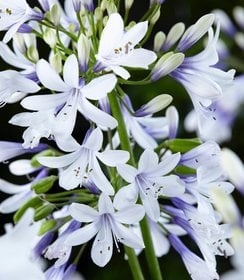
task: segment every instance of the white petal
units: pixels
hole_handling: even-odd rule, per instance
[[[132,43],[133,46],[137,45],[143,38],[145,35],[148,29],[148,22],[146,21],[138,23],[132,27],[125,33],[121,42],[120,45],[124,46],[125,45],[129,42]]]
[[[87,98],[93,100],[99,100],[107,96],[107,94],[113,90],[117,82],[117,79],[115,75],[113,74],[108,74],[94,79],[86,85],[81,89],[83,95]]]
[[[11,213],[16,211],[30,199],[32,195],[30,191],[29,193],[22,193],[16,194],[4,200],[0,205],[0,212],[3,213]]]
[[[124,25],[122,17],[117,13],[114,13],[110,15],[106,25],[102,33],[99,46],[99,50],[98,51],[99,55],[105,56],[109,54],[117,45],[120,42],[124,32]]]
[[[104,267],[110,260],[112,256],[113,248],[113,242],[111,230],[108,225],[103,225],[99,231],[93,243],[91,251],[91,256],[94,263],[101,267]]]
[[[97,129],[94,129],[86,140],[84,144],[82,145],[86,148],[93,151],[99,151],[102,147],[103,140],[103,136],[102,132],[99,128],[95,128]]]
[[[10,183],[9,182],[2,179],[0,179],[0,191],[1,191],[8,194],[13,194],[20,193],[27,190],[30,190],[30,184],[18,185]]]
[[[89,222],[93,222],[99,216],[97,211],[92,208],[91,207],[84,204],[72,203],[70,207],[69,206],[69,211],[72,217],[76,220],[80,222],[85,222],[85,223]]]
[[[115,234],[117,238],[122,243],[132,248],[136,249],[140,249],[144,248],[143,240],[130,229],[124,226],[117,222],[114,222],[112,225],[112,230]]]
[[[109,65],[109,69],[110,69],[117,75],[122,78],[126,80],[130,78],[130,74],[127,70],[122,67],[115,65]]]
[[[75,55],[73,54],[69,56],[65,62],[63,69],[63,77],[66,84],[71,87],[76,88],[78,87],[79,83],[79,68],[77,59]]]
[[[137,48],[139,49],[133,49],[133,50],[129,52],[129,54],[123,56],[119,59],[117,61],[119,65],[130,67],[134,67],[143,68],[147,69],[150,64],[154,62],[157,58],[156,54],[152,51],[147,50],[142,48]],[[111,65],[110,68],[112,68]]]
[[[37,170],[38,168],[32,166],[30,160],[26,160],[25,159],[21,160],[18,160],[13,162],[9,164],[9,169],[12,174],[19,176],[25,175],[33,172]]]
[[[87,100],[84,98],[83,98],[79,105],[80,105],[79,111],[87,118],[91,120],[98,125],[101,129],[108,128],[112,129],[115,128],[117,126],[117,122],[113,117],[99,109]]]
[[[80,145],[72,136],[68,135],[67,137],[61,133],[55,132],[55,140],[58,147],[63,151],[68,152],[72,152],[78,150],[80,147]]]
[[[93,165],[93,171],[91,174],[91,178],[97,187],[101,190],[108,195],[114,195],[114,191],[113,187],[109,181],[104,174],[99,165],[96,159],[95,158]]]
[[[149,172],[154,169],[158,166],[158,156],[154,151],[150,149],[146,149],[142,154],[139,160],[138,168],[139,172],[140,173],[146,172],[145,173]]]
[[[151,222],[150,225],[150,227],[155,253],[157,257],[160,257],[168,253],[170,246],[168,239],[167,239],[159,225],[153,222]]]
[[[3,60],[9,64],[17,68],[21,68],[25,69],[27,66],[27,64],[28,62],[21,58],[11,51],[7,44],[5,44],[2,42],[0,42],[0,54]]]
[[[7,43],[11,40],[14,35],[18,30],[21,25],[25,22],[25,19],[22,19],[22,20],[12,25],[5,34],[3,38],[3,42],[6,43]]]
[[[63,104],[67,101],[69,94],[70,93],[61,93],[59,94],[39,95],[27,97],[21,101],[21,105],[25,108],[31,110],[43,110],[52,109],[58,107],[58,106]]]
[[[13,89],[14,87],[15,91],[19,91],[29,93],[34,93],[40,90],[40,87],[33,81],[27,78],[20,74],[21,73],[16,72],[16,75],[12,75],[11,80],[11,81],[13,85]]]
[[[150,192],[146,195],[141,192],[140,191],[140,196],[145,210],[147,215],[154,221],[157,222],[160,216],[160,209],[159,204],[157,200]]]
[[[50,157],[39,157],[37,158],[38,162],[45,166],[53,168],[58,168],[67,166],[76,160],[79,155],[79,153],[75,152],[62,156],[56,157],[48,156]]]
[[[122,165],[118,165],[117,168],[118,172],[123,179],[130,183],[134,182],[135,178],[136,177],[138,173],[137,169],[130,165],[126,164],[120,164]]]
[[[120,150],[106,150],[106,151],[99,153],[97,153],[97,157],[106,165],[109,166],[114,167],[120,164],[122,164],[128,161],[130,157],[130,156],[129,152]]]
[[[122,209],[114,214],[114,218],[120,223],[130,224],[134,224],[138,222],[144,217],[145,213],[145,212],[144,208],[140,205],[129,205],[131,206]]]
[[[84,226],[70,234],[65,241],[65,244],[72,246],[75,246],[83,244],[92,239],[99,230],[99,223],[91,223],[91,224]]]
[[[103,193],[102,193],[99,198],[98,206],[99,210],[99,214],[101,215],[105,213],[109,213],[113,214],[114,213],[114,209],[113,204],[109,196]]]
[[[79,158],[74,161],[69,167],[64,170],[60,172],[60,176],[59,181],[60,186],[67,190],[73,189],[81,185],[84,179],[84,176],[86,172],[86,168],[88,163],[88,154],[84,153],[83,153],[79,155]]]
[[[150,177],[154,177],[163,175],[167,174],[175,168],[179,161],[181,156],[180,153],[174,153],[176,154],[169,155],[163,158],[161,162],[159,164],[157,168],[148,174]]]
[[[131,119],[130,127],[130,131],[133,137],[138,144],[139,145],[143,148],[146,149],[153,149],[157,147],[157,143],[150,134],[148,134],[138,122],[138,121],[133,118],[134,119]]]
[[[155,182],[161,185],[162,187],[160,191],[160,195],[166,196],[169,197],[174,197],[179,196],[184,193],[185,189],[185,185],[184,181],[180,180],[180,179],[178,176],[174,175],[170,175],[168,176],[161,177],[159,178],[155,178]]]
[[[130,207],[135,204],[138,198],[138,189],[136,185],[134,184],[130,184],[130,185],[123,187],[117,192],[114,198],[113,204],[116,209],[123,209],[126,207]]]
[[[72,88],[70,86],[66,85],[57,73],[51,66],[48,62],[42,59],[37,63],[36,68],[37,75],[42,84],[49,89],[56,91],[63,92],[68,91]]]

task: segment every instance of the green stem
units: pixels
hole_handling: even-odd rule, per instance
[[[113,91],[108,95],[109,101],[111,108],[113,116],[117,119],[118,123],[118,127],[117,127],[121,145],[120,143],[122,149],[128,151],[130,154],[130,158],[128,162],[130,164],[135,166],[135,161],[132,150],[129,138],[127,134],[127,131],[123,116],[121,110],[119,102],[115,91]]]
[[[149,75],[146,79],[142,80],[138,81],[125,80],[120,78],[118,79],[120,84],[133,85],[146,85],[152,83],[152,82],[149,78],[149,81],[147,78],[151,76]]]
[[[144,276],[143,276],[139,262],[137,257],[133,249],[130,248],[124,245],[125,251],[128,257],[129,265],[130,266],[133,277],[136,280],[144,280]]]
[[[130,154],[130,158],[129,163],[134,166],[136,166],[134,157],[133,152],[131,148],[130,142],[125,124],[118,99],[114,90],[113,92],[108,95],[111,108],[113,116],[117,119],[118,123],[118,131],[120,139],[121,147],[123,150],[127,150]],[[148,265],[151,277],[150,279],[155,280],[162,280],[160,269],[157,258],[155,254],[152,240],[149,225],[146,216],[141,222],[141,229],[145,245],[145,251]],[[127,251],[126,252],[129,258],[129,260],[132,272],[136,268],[134,263],[132,263],[134,257],[136,257],[134,252],[135,251],[128,247],[125,249],[131,250],[132,256],[128,255]],[[136,260],[138,270],[140,267],[137,259]],[[133,278],[137,280],[142,278]],[[133,275],[135,277],[134,272]]]
[[[118,131],[120,139],[121,144],[121,148],[128,151],[129,152],[131,157],[130,158],[129,162],[133,165],[135,165],[135,162],[127,133],[126,127],[124,121],[119,102],[117,98],[115,90],[108,95],[108,96],[112,112],[112,113],[117,120],[118,122]],[[126,246],[125,247],[125,251],[128,257],[128,261],[130,266],[133,277],[136,280],[144,280],[144,279],[139,262],[134,250],[133,249]]]
[[[149,225],[147,219],[146,215],[140,223],[141,229],[141,230],[145,246],[145,251],[147,262],[148,268],[149,266],[149,270],[151,277],[151,279],[156,280],[161,280],[163,279],[161,273],[160,268],[157,257],[156,257],[152,239]]]

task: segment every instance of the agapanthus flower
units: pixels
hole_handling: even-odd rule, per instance
[[[110,195],[114,195],[114,190],[111,184],[106,177],[103,172],[101,168],[98,160],[99,160],[108,166],[114,167],[119,165],[128,161],[129,157],[129,153],[125,151],[119,150],[108,150],[101,152],[99,152],[102,146],[103,140],[103,136],[102,131],[98,128],[97,128],[91,132],[89,131],[85,139],[84,143],[80,146],[78,145],[76,150],[72,153],[57,157],[39,157],[38,161],[45,166],[53,168],[62,168],[60,171],[59,183],[61,187],[67,190],[75,188],[83,184],[83,181],[87,181],[87,178],[90,178],[100,190]]]
[[[159,196],[173,197],[183,194],[185,189],[184,182],[181,181],[177,175],[166,175],[174,169],[180,160],[180,154],[178,153],[167,156],[160,161],[157,154],[153,150],[147,149],[142,154],[139,160],[138,169],[128,164],[119,165],[117,168],[119,173],[126,182],[130,183],[130,184],[120,189],[116,195],[114,203],[117,208],[130,207],[130,205],[136,202],[139,195],[141,199],[147,215],[155,222],[159,219],[160,213],[160,208],[157,200]]]
[[[102,193],[99,198],[98,207],[98,211],[97,211],[89,206],[83,204],[73,203],[70,207],[70,213],[72,217],[78,221],[85,223],[90,223],[70,234],[66,241],[67,244],[74,246],[86,243],[96,235],[92,248],[91,253],[92,260],[99,266],[103,267],[110,261],[113,251],[113,238],[118,250],[118,241],[132,248],[139,249],[144,247],[143,241],[129,228],[123,225],[124,224],[130,225],[139,222],[143,217],[145,213],[141,205],[132,205],[128,208],[125,208],[118,211],[115,211],[112,201],[108,196]]]
[[[125,33],[123,20],[121,16],[117,13],[112,13],[109,17],[108,21],[102,33],[99,45],[98,54],[96,55],[97,63],[95,70],[99,71],[103,69],[108,70],[112,70],[115,74],[127,80],[130,76],[129,72],[122,66],[129,67],[143,68],[147,69],[149,65],[155,61],[157,57],[155,53],[151,51],[147,50],[143,48],[134,48],[143,38],[147,32],[148,26],[148,22],[141,22],[137,24],[127,31]]]
[[[188,249],[181,241],[178,237],[170,233],[169,238],[171,244],[181,257],[191,277],[191,279],[196,280],[218,280],[219,278],[218,274],[214,268],[208,266],[206,262]]]
[[[53,137],[61,149],[67,150],[64,145],[70,137],[74,127],[78,110],[88,119],[94,122],[104,129],[112,129],[116,127],[117,121],[111,116],[99,109],[88,100],[98,100],[103,98],[114,88],[117,81],[115,75],[109,74],[96,78],[85,85],[84,79],[79,80],[79,69],[78,62],[74,54],[67,58],[63,68],[63,74],[64,82],[46,60],[40,60],[37,64],[37,75],[43,85],[47,88],[61,93],[50,95],[37,95],[25,99],[20,103],[26,108],[32,110],[38,110],[37,112],[29,113],[26,112],[15,115],[9,122],[13,124],[28,127],[23,135],[25,142],[25,147],[34,147],[38,144],[41,137]]]
[[[210,27],[208,31],[209,34],[208,43],[205,49],[201,52],[191,57],[186,57],[181,65],[177,69],[169,74],[183,85],[191,97],[197,117],[197,122],[200,135],[203,133],[206,120],[210,119],[214,122],[217,117],[214,108],[211,104],[223,95],[223,89],[232,86],[233,79],[235,72],[233,69],[226,72],[219,69],[213,66],[218,62],[218,56],[216,46],[219,34],[219,23],[214,36],[213,31]]]
[[[42,13],[35,10],[31,8],[25,0],[15,0],[14,2],[11,0],[5,0],[0,2],[0,29],[1,31],[6,30],[8,30],[3,39],[4,42],[7,43],[24,23],[30,20],[36,19],[37,20],[41,20],[43,17]]]

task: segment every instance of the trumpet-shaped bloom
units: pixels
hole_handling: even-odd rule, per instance
[[[77,150],[72,153],[63,156],[55,157],[39,157],[38,161],[45,166],[53,168],[61,168],[60,173],[59,182],[60,186],[68,190],[73,189],[87,181],[89,177],[99,189],[106,193],[110,195],[114,195],[114,190],[112,186],[106,177],[101,169],[98,159],[106,165],[111,166],[116,166],[123,163],[127,162],[129,158],[129,153],[125,151],[115,150],[108,150],[103,152],[99,152],[102,146],[103,139],[103,135],[100,129],[98,127],[90,133],[89,131],[85,139],[84,143],[80,146],[78,144]]]
[[[4,37],[3,41],[6,43],[11,39],[16,32],[17,32],[21,25],[27,21],[34,19],[41,20],[43,16],[41,13],[34,10],[29,6],[25,0],[14,0],[16,1],[9,0],[5,0],[0,2],[0,31],[7,30],[8,30]]]
[[[233,70],[226,72],[214,67],[214,66],[218,61],[218,56],[216,48],[216,44],[219,34],[219,23],[215,34],[214,36],[213,31],[210,27],[209,32],[208,44],[205,49],[197,55],[190,57],[186,57],[181,65],[177,69],[170,73],[170,75],[182,84],[186,89],[192,100],[197,117],[197,123],[200,134],[204,133],[206,120],[214,122],[217,117],[214,108],[211,106],[212,102],[221,98],[223,93],[223,89],[232,86],[235,71]]]
[[[128,228],[122,224],[134,224],[141,220],[145,213],[141,205],[132,205],[128,208],[125,208],[119,211],[115,212],[112,202],[108,196],[102,193],[99,198],[98,207],[99,211],[97,211],[87,205],[74,203],[70,206],[70,213],[73,218],[81,222],[90,223],[70,234],[66,241],[67,244],[74,246],[86,243],[96,235],[92,248],[91,253],[92,260],[99,266],[103,267],[110,261],[113,251],[113,238],[118,250],[118,246],[117,242],[120,242],[132,248],[139,249],[144,248],[143,241],[129,228]]]
[[[148,27],[148,22],[143,22],[139,23],[134,26],[126,32],[124,30],[124,25],[122,17],[118,13],[114,13],[110,15],[110,16],[101,36],[98,52],[97,56],[96,54],[97,64],[95,70],[99,71],[105,68],[105,70],[112,70],[115,74],[127,80],[130,76],[129,72],[120,66],[143,68],[147,69],[149,65],[155,61],[157,57],[155,53],[151,51],[141,48],[134,48],[143,38],[146,34]]]
[[[63,73],[64,82],[46,60],[40,60],[37,64],[37,74],[41,82],[46,88],[57,91],[61,93],[50,95],[38,95],[26,98],[20,103],[26,108],[32,110],[38,110],[38,112],[28,113],[21,113],[14,116],[9,122],[13,124],[28,127],[23,136],[25,141],[25,147],[34,147],[38,144],[41,137],[53,137],[61,149],[67,150],[63,144],[69,142],[76,120],[77,110],[82,113],[84,117],[94,122],[103,129],[112,129],[116,127],[117,122],[113,117],[99,109],[88,100],[98,100],[103,98],[114,88],[117,80],[114,74],[108,74],[94,79],[85,86],[83,80],[79,80],[79,69],[78,62],[75,55],[70,55],[64,64]]]
[[[178,237],[170,233],[169,238],[170,242],[174,249],[178,252],[182,259],[188,272],[193,280],[217,280],[220,278],[219,277],[214,268],[208,266],[206,262],[202,259],[189,250],[181,241]]]
[[[226,257],[234,254],[233,249],[226,239],[231,237],[231,229],[230,225],[226,224],[218,224],[213,208],[209,202],[203,198],[199,197],[198,200],[198,207],[196,208],[193,206],[178,199],[174,199],[174,204],[184,212],[186,221],[184,221],[184,218],[175,218],[175,221],[185,229],[196,242],[204,257],[207,263],[211,266],[215,267],[216,265],[215,255],[218,255]]]
[[[158,221],[160,214],[160,208],[157,200],[159,195],[173,197],[180,195],[184,192],[185,188],[184,183],[180,180],[178,176],[173,175],[163,176],[174,169],[180,160],[180,155],[179,153],[167,156],[160,163],[157,154],[153,151],[148,149],[144,151],[140,158],[138,169],[127,164],[119,165],[117,168],[119,173],[125,181],[129,182],[130,184],[120,189],[117,194],[114,201],[116,208],[130,207],[130,204],[136,202],[139,194],[147,215],[154,221]]]

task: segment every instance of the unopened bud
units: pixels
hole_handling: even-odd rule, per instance
[[[108,15],[112,15],[110,14],[115,13],[117,12],[117,7],[114,2],[109,2],[107,6],[107,9]]]
[[[183,53],[178,53],[174,54],[173,52],[168,52],[170,53],[167,53],[161,57],[154,67],[152,71],[152,76],[151,78],[154,82],[155,81],[168,74],[174,70],[179,66],[181,65],[184,60],[184,56],[185,57]]]
[[[125,7],[128,11],[130,9],[134,2],[134,0],[125,0]]]
[[[57,73],[61,73],[62,71],[62,58],[60,54],[61,53],[57,53],[51,57],[50,62],[51,66],[54,68]]]
[[[39,55],[38,51],[36,47],[32,45],[32,46],[29,47],[27,51],[27,57],[33,62],[37,62],[39,59]]]
[[[55,24],[53,25],[58,26],[60,22],[61,14],[61,10],[59,5],[58,4],[54,4],[51,9],[50,16],[51,14],[51,21]]]
[[[53,49],[56,45],[57,42],[56,33],[53,29],[47,28],[44,33],[43,38],[46,43]]]
[[[160,17],[161,12],[159,9],[151,19],[150,21],[152,25],[153,23],[153,25],[156,24],[156,23]]]
[[[81,70],[82,72],[86,72],[88,65],[89,58],[90,52],[90,43],[87,37],[83,34],[80,35],[77,45],[78,55],[78,57],[79,61]]]
[[[161,49],[165,41],[166,37],[165,33],[161,31],[157,32],[157,33],[154,38],[154,50],[155,52],[159,52]]]
[[[175,24],[170,30],[165,41],[163,48],[164,51],[166,51],[172,47],[180,38],[183,34],[185,29],[185,25],[184,24],[180,22],[180,23]]]
[[[97,21],[102,20],[103,16],[103,9],[102,11],[101,7],[97,7],[95,10],[95,17]]]

